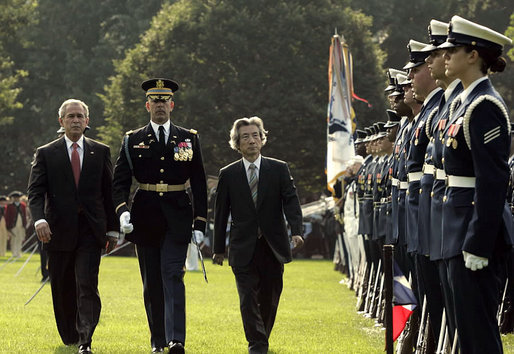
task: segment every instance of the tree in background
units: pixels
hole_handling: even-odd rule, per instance
[[[420,0],[409,2],[394,0],[385,1],[379,0],[351,0],[351,6],[362,11],[373,18],[372,32],[376,41],[380,44],[380,48],[386,53],[385,67],[401,68],[408,60],[408,52],[406,46],[410,39],[424,42],[428,42],[427,28],[431,19],[436,19],[447,23],[453,15],[458,15],[491,28],[501,33],[505,32],[513,12],[512,0]],[[514,94],[512,86],[514,79],[514,70],[510,62],[504,74],[490,76],[496,88],[505,100],[512,113],[514,113]],[[514,38],[514,34],[510,33],[510,38]]]
[[[365,103],[355,102],[357,120],[361,125],[384,117],[382,61],[383,54],[371,40],[371,19],[360,12],[352,10],[339,1],[321,0],[316,2],[299,0],[279,1],[274,0],[252,1],[239,0],[225,1],[188,0],[165,5],[137,46],[129,51],[125,59],[116,64],[116,73],[104,96],[106,123],[101,130],[101,138],[113,147],[119,147],[124,132],[148,124],[148,116],[144,107],[145,96],[139,84],[148,77],[171,77],[182,85],[176,96],[176,105],[171,120],[176,124],[198,130],[201,138],[207,174],[216,174],[219,168],[238,157],[228,148],[229,130],[233,121],[239,117],[257,115],[263,119],[269,132],[268,145],[263,153],[288,161],[299,186],[303,192],[321,192],[324,188],[324,168],[326,145],[326,114],[328,99],[328,58],[330,41],[335,29],[346,38],[354,58],[354,80],[356,93],[374,104],[371,110]]]
[[[15,0],[7,0],[0,2],[0,126],[4,126],[8,124],[12,124],[14,119],[13,114],[16,110],[22,108],[22,104],[18,99],[21,89],[19,83],[20,78],[27,75],[26,71],[16,69],[12,58],[13,52],[27,44],[23,37],[19,35],[21,29],[29,25],[33,21],[32,12],[35,6],[35,1]]]
[[[87,134],[95,138],[95,128],[103,124],[103,102],[98,96],[114,72],[113,60],[122,59],[126,49],[132,47],[139,39],[140,34],[148,28],[151,19],[159,10],[163,0],[148,0],[144,1],[130,0],[105,0],[101,2],[85,0],[40,0],[35,7],[36,1],[8,0],[8,12],[0,5],[1,38],[9,36],[11,49],[10,54],[11,62],[6,61],[0,49],[0,72],[7,70],[15,73],[23,69],[18,75],[1,76],[0,87],[4,86],[4,79],[14,89],[6,95],[0,92],[0,110],[4,107],[4,96],[13,109],[23,103],[23,109],[16,111],[15,118],[9,126],[4,127],[0,133],[3,143],[3,159],[0,169],[0,184],[7,190],[26,188],[30,165],[35,147],[55,138],[58,127],[57,110],[64,100],[71,97],[82,99],[89,105],[92,130]],[[13,86],[18,80],[17,92]],[[21,74],[26,72],[27,76],[21,78]],[[14,100],[19,92],[19,101]]]

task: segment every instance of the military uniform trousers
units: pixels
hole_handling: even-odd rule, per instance
[[[167,232],[160,247],[146,246],[137,245],[137,252],[143,285],[143,294],[147,318],[151,334],[151,347],[165,347],[172,341],[178,341],[185,343],[186,328],[185,323],[185,288],[183,280],[184,274],[184,266],[187,254],[188,243],[178,242]]]
[[[454,295],[454,305],[456,312],[456,320],[461,353],[486,353],[490,354],[503,353],[502,344],[497,322],[496,315],[500,299],[500,293],[503,288],[502,276],[505,265],[505,259],[506,253],[493,255],[489,260],[489,265],[481,270],[473,271],[465,267],[462,254],[447,260],[451,288]],[[476,330],[479,323],[481,330]]]

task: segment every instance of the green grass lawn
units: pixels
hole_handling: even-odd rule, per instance
[[[355,294],[339,283],[342,275],[334,271],[331,261],[305,260],[296,260],[285,266],[284,288],[278,313],[270,342],[270,353],[382,353],[384,348],[384,331],[374,326],[374,321],[357,314],[355,310]],[[49,283],[29,305],[23,306],[40,285],[40,275],[37,271],[40,257],[36,254],[19,276],[15,277],[26,256],[0,270],[0,353],[26,353],[36,351],[42,353],[76,353],[76,347],[67,347],[63,345],[57,332],[52,307]],[[206,261],[209,284],[205,283],[201,272],[190,272],[186,273],[187,324],[186,353],[247,353],[247,346],[239,313],[237,292],[233,275],[229,266],[217,267]],[[149,334],[142,298],[142,287],[136,258],[108,257],[102,260],[99,287],[103,307],[100,322],[95,332],[92,347],[95,353],[150,353]],[[505,336],[505,352],[514,352],[514,335]],[[0,257],[0,266],[4,263],[7,257]]]

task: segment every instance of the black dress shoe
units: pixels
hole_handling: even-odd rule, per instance
[[[169,353],[172,354],[183,354],[185,353],[184,346],[182,343],[178,342],[173,343],[172,341],[169,346]]]
[[[81,354],[92,354],[91,347],[89,345],[81,344],[78,348],[78,353]]]
[[[159,353],[164,352],[164,348],[162,347],[152,347],[152,353]]]

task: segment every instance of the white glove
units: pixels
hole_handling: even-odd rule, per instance
[[[133,230],[133,226],[130,222],[130,212],[128,211],[126,211],[122,213],[120,217],[120,232],[126,234],[131,233]]]
[[[193,232],[193,236],[195,239],[197,244],[200,245],[200,243],[204,241],[204,234],[203,232],[198,230],[194,230]]]
[[[486,258],[474,255],[465,251],[462,251],[463,256],[465,264],[465,267],[474,271],[483,269],[483,268],[488,266],[488,259]]]

